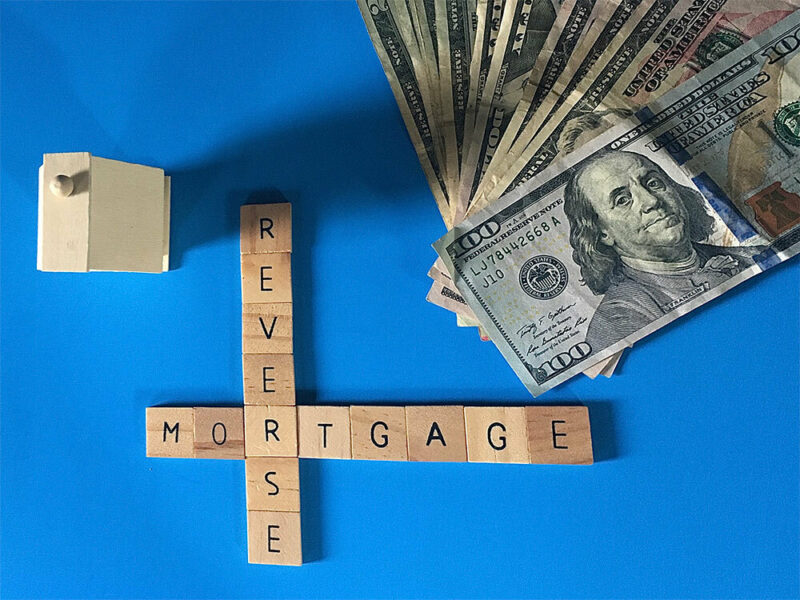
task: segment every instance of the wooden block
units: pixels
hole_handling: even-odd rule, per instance
[[[300,508],[299,475],[299,462],[298,458],[252,457],[245,460],[247,510],[276,511],[286,512],[287,511],[298,512]]]
[[[405,408],[401,406],[350,406],[352,455],[354,459],[389,460],[408,460],[408,454],[406,440]]]
[[[45,154],[39,174],[39,203],[37,269],[45,271],[60,271],[83,272],[89,271],[90,168],[91,156],[88,152]]]
[[[248,562],[257,564],[288,565],[298,566],[302,564],[302,542],[299,512],[281,512],[253,511],[247,510],[248,545]]]
[[[165,204],[170,196],[165,193],[165,177],[163,169],[91,156],[91,187],[89,233],[89,266],[91,270],[143,272],[162,272],[164,265],[164,249],[168,249],[169,223],[165,221]]]
[[[288,252],[292,251],[291,228],[291,203],[286,203],[273,204],[243,205],[240,212],[241,234],[240,248],[242,254],[253,253]]]
[[[291,280],[291,253],[285,253],[259,254],[241,254],[242,294],[242,304],[255,303],[287,303],[292,302]]]
[[[333,458],[348,459],[352,457],[351,446],[350,409],[346,406],[297,406],[298,418],[299,456],[306,458]]]
[[[146,456],[151,457],[161,457],[194,458],[194,409],[190,407],[185,408],[173,407],[147,407],[146,412]]]
[[[292,303],[260,303],[258,304],[244,304],[242,322],[242,353],[247,354],[293,354],[293,344]]]
[[[514,463],[529,463],[529,457],[525,409],[521,407],[465,407],[465,415],[468,458],[470,462]]]
[[[278,405],[289,406],[295,404],[294,356],[290,354],[243,354],[244,401],[245,405]]]
[[[466,462],[467,458],[464,413],[464,406],[406,406],[405,411],[408,442],[408,453],[410,461],[433,461]]]
[[[47,271],[107,271],[162,272],[168,268],[169,241],[169,180],[162,169],[96,157],[84,152],[44,154],[39,181],[39,222],[37,268]]]
[[[528,434],[528,441],[531,463],[540,464],[593,464],[593,455],[588,407],[582,406],[530,406],[525,408]]]
[[[244,411],[242,407],[194,407],[194,450],[196,458],[239,459],[244,459]]]
[[[262,406],[246,405],[244,409],[245,421],[245,457],[272,456],[297,457],[297,423],[296,408],[292,406]]]

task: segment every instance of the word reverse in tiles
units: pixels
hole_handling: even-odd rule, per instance
[[[248,559],[253,564],[302,565],[299,458],[316,458],[406,461],[437,461],[548,464],[593,464],[589,411],[585,406],[316,406],[295,406],[291,274],[291,207],[288,203],[241,206],[242,338],[244,407],[149,407],[146,412],[147,457],[245,459]]]

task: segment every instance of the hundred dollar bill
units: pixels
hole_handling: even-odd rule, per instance
[[[800,16],[795,12],[776,25],[742,45],[639,112],[637,119],[628,119],[556,163],[479,214],[458,225],[435,245],[458,289],[527,388],[536,396],[582,371],[588,363],[600,361],[800,251]]]
[[[415,149],[441,215],[449,227],[452,222],[452,211],[450,206],[440,158],[436,153],[435,124],[432,119],[430,106],[426,105],[418,75],[419,67],[415,69],[414,62],[416,58],[404,41],[410,37],[407,31],[404,37],[402,30],[405,26],[403,15],[393,11],[393,5],[384,0],[358,0],[359,8],[394,95],[413,145]]]
[[[551,114],[519,156],[492,190],[486,192],[478,210],[507,190],[512,189],[540,172],[558,156],[579,146],[669,89],[669,85],[653,85],[668,79],[671,71],[688,61],[692,55],[690,49],[696,48],[713,33],[713,25],[726,15],[751,14],[751,23],[769,24],[774,18],[757,18],[771,15],[786,16],[800,5],[799,0],[765,0],[755,3],[750,0],[658,0],[647,7],[647,13],[642,19],[625,27],[609,50],[579,85],[571,97]],[[647,85],[636,88],[640,93],[632,94],[631,90],[643,78],[647,80]],[[512,156],[518,146],[509,151]]]
[[[475,199],[470,208],[471,213],[479,211],[501,195],[528,180],[544,168],[541,163],[536,161],[537,151],[545,146],[549,149],[555,145],[554,139],[562,127],[576,117],[590,113],[611,90],[626,70],[650,50],[648,43],[662,31],[662,25],[670,23],[669,17],[687,10],[694,1],[712,3],[718,0],[655,0],[644,4],[637,18],[631,19],[615,37],[610,45],[587,73],[580,71],[573,76],[579,81],[569,98],[562,99],[560,111],[529,122],[510,149],[504,160],[504,167],[487,174],[480,195]]]
[[[524,86],[555,20],[559,5],[558,0],[532,0],[517,3],[504,17],[498,39],[499,52],[494,54],[486,81],[493,87],[491,95],[485,94],[478,105],[474,126],[466,155],[462,159],[460,191],[455,202],[456,212],[454,222],[460,221],[466,213],[468,203],[478,186],[486,165],[491,160],[495,149],[521,99]]]

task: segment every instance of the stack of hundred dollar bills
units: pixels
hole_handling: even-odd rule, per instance
[[[434,245],[440,257],[428,273],[434,280],[428,300],[456,312],[460,325],[477,326],[499,349],[534,396],[580,373],[610,375],[622,351],[650,333],[800,251],[800,11],[800,0],[367,0],[357,0],[448,233]]]

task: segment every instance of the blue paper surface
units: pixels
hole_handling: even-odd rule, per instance
[[[6,598],[291,598],[344,597],[786,598],[800,595],[798,518],[800,479],[800,261],[783,264],[635,346],[612,379],[579,377],[537,399],[547,403],[580,402],[590,407],[597,464],[587,467],[301,460],[303,544],[307,565],[299,568],[247,565],[244,462],[145,458],[145,407],[160,404],[242,403],[238,219],[240,204],[283,200],[293,202],[295,351],[299,403],[534,403],[492,344],[480,342],[474,329],[456,328],[453,315],[426,302],[433,242],[445,231],[355,2],[122,2],[3,2],[0,6],[0,289],[1,597]],[[36,270],[37,170],[44,152],[88,151],[98,156],[163,167],[172,178],[171,271],[160,275],[120,273],[43,273]]]

